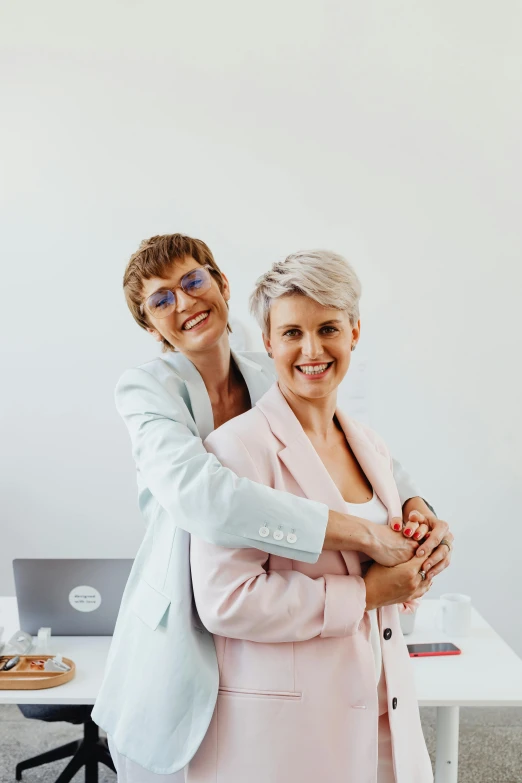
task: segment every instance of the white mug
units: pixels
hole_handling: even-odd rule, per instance
[[[440,596],[441,608],[441,623],[442,629],[448,636],[464,636],[469,634],[471,623],[471,599],[468,595],[453,593],[447,593]]]

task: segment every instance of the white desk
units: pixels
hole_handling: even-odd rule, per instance
[[[435,779],[436,783],[457,783],[458,773],[459,707],[522,706],[522,661],[481,616],[473,609],[471,635],[464,637],[449,637],[437,628],[437,616],[440,610],[438,600],[423,600],[417,614],[415,632],[404,637],[407,643],[450,641],[456,644],[462,651],[462,655],[419,658],[412,659],[414,667],[417,692],[420,706],[435,706],[437,710],[436,734],[437,738]]]
[[[94,704],[102,680],[105,663],[111,641],[111,637],[53,637],[49,653],[60,653],[74,660],[76,664],[76,675],[74,679],[58,687],[39,690],[0,690],[0,704]],[[19,627],[18,612],[15,597],[0,597],[0,627],[4,626],[3,642],[7,641]]]
[[[415,632],[405,637],[407,642],[454,641],[462,650],[462,656],[412,658],[420,706],[437,706],[436,783],[458,783],[459,706],[522,706],[522,661],[477,612],[473,610],[472,631],[468,637],[450,639],[437,629],[435,619],[438,609],[438,600],[425,600],[418,611]],[[108,637],[53,637],[52,652],[65,654],[76,662],[77,670],[75,679],[57,688],[32,691],[0,691],[0,703],[93,704],[100,686],[110,641]],[[5,626],[4,640],[8,639],[19,625],[15,598],[0,598],[0,626]]]

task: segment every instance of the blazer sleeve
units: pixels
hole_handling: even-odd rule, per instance
[[[298,571],[268,569],[268,556],[258,549],[230,549],[216,546],[193,536],[191,540],[191,564],[193,588],[196,605],[202,623],[214,634],[257,642],[275,643],[307,640],[316,637],[348,636],[357,632],[365,614],[366,592],[364,580],[360,576],[332,575],[312,578]],[[206,445],[219,456],[221,462],[230,467],[239,475],[255,480],[259,480],[253,460],[238,436],[215,434],[206,440]],[[289,495],[295,501],[298,497]]]
[[[182,397],[166,388],[146,370],[136,369],[125,372],[115,389],[116,406],[128,429],[140,484],[145,484],[158,502],[168,512],[172,524],[222,547],[256,547],[266,552],[307,562],[315,562],[322,550],[328,517],[328,509],[325,505],[269,488],[247,478],[240,478],[231,470],[222,466],[216,457],[205,449]],[[267,527],[271,530],[281,525],[285,535],[280,542],[261,536],[260,531]],[[286,541],[286,533],[295,530],[296,539],[293,544]]]

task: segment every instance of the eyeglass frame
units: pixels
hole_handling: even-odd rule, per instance
[[[207,269],[211,273],[216,271],[209,263],[204,265],[199,265],[183,275],[178,284],[172,288],[165,287],[161,288],[149,295],[145,301],[140,304],[140,314],[144,316],[144,310],[147,309],[147,312],[153,317],[159,317],[152,314],[146,306],[146,302],[150,299],[149,298],[159,291],[170,291],[175,298],[174,306],[176,306],[176,296],[175,292],[179,287],[184,293],[188,293],[183,288],[181,284],[185,277],[200,269]],[[187,295],[192,296],[189,292]],[[205,291],[201,293],[207,292]]]

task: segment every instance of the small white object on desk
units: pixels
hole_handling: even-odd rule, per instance
[[[65,672],[70,671],[71,667],[63,661],[63,656],[58,654],[54,658],[46,660],[44,666],[44,671],[57,672]]]
[[[7,642],[6,653],[20,654],[25,655],[32,651],[33,644],[33,640],[31,635],[21,630],[17,630]]]
[[[47,627],[41,627],[38,631],[35,652],[39,654],[49,654],[51,649],[50,645],[51,641],[51,628]]]
[[[400,623],[401,628],[403,635],[409,635],[413,633],[415,627],[416,613],[416,608],[413,612],[405,613],[401,612],[399,617]]]

